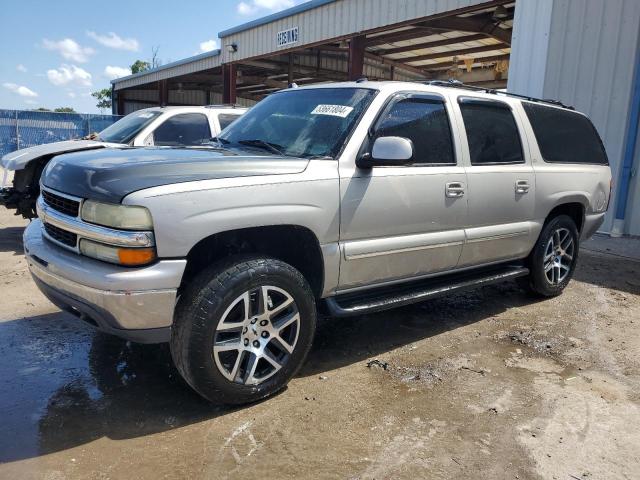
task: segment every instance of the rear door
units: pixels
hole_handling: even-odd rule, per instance
[[[530,250],[536,230],[534,222],[535,208],[535,177],[523,127],[509,103],[485,98],[460,96],[456,106],[464,129],[463,144],[466,148],[469,212],[465,243],[459,265],[463,267],[496,262],[525,257]]]

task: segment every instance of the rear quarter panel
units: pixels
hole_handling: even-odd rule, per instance
[[[519,104],[520,117],[524,126],[527,137],[530,139],[529,143],[531,159],[535,174],[536,185],[535,218],[540,230],[550,212],[557,206],[568,203],[580,203],[584,208],[585,216],[591,216],[598,215],[603,217],[606,212],[611,192],[611,171],[609,165],[551,163],[545,162],[538,146],[535,135],[523,107]]]

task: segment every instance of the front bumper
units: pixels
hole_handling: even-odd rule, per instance
[[[60,248],[43,237],[41,220],[34,220],[25,231],[23,240],[29,269],[37,285],[49,300],[63,310],[69,312],[93,325],[100,330],[141,343],[157,343],[168,341],[179,287],[187,260],[164,260],[143,268],[126,268],[97,261]]]

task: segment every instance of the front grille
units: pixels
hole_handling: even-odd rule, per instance
[[[47,234],[53,239],[65,245],[72,247],[76,247],[77,241],[77,235],[47,223],[44,223],[44,227]]]
[[[46,204],[52,208],[64,214],[72,216],[77,217],[79,213],[79,202],[74,200],[69,199],[65,197],[42,190],[42,196]]]

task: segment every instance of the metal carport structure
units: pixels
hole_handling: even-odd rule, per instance
[[[603,231],[640,235],[640,176],[636,174],[639,165],[640,85],[640,2],[636,0],[414,0],[314,0],[219,33],[221,49],[113,81],[113,111],[122,114],[151,105],[237,103],[248,106],[293,82],[301,85],[358,78],[407,80],[454,79],[480,86],[498,88],[542,98],[555,98],[589,115],[601,134],[609,157],[616,187]]]
[[[403,2],[403,8],[389,8],[395,3],[384,0],[314,0],[220,33],[221,49],[162,66],[152,70],[113,81],[114,113],[122,114],[151,105],[231,103],[250,105],[272,92],[287,87],[290,83],[304,84],[355,79],[364,76],[371,79],[399,80],[456,79],[479,85],[502,88],[506,87],[515,1],[449,0],[441,3],[430,0],[408,0]]]

